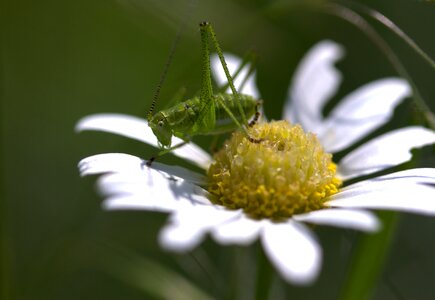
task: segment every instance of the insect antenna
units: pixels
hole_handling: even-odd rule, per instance
[[[160,94],[161,88],[167,76],[168,70],[172,62],[176,48],[179,42],[183,28],[185,27],[186,22],[184,22],[183,26],[179,29],[174,40],[170,50],[169,55],[164,67],[163,71],[161,75],[157,86],[155,90],[153,95],[153,99],[151,104],[147,115],[147,119],[149,120],[152,118],[155,107],[156,104]]]
[[[154,92],[152,102],[148,111],[147,120],[149,120],[152,118],[156,103],[159,98],[160,92],[163,84],[167,76],[168,71],[171,64],[177,47],[180,41],[182,35],[185,31],[188,21],[192,15],[193,9],[196,5],[196,0],[191,0],[189,6],[185,9],[187,10],[186,15],[183,19],[181,24],[177,32],[174,40],[171,46],[168,57],[165,64],[158,83]]]

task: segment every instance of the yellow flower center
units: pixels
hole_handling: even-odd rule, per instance
[[[292,125],[286,121],[276,121],[274,122],[258,124],[248,129],[250,139],[240,132],[235,132],[220,151],[214,155],[214,161],[208,171],[208,190],[213,196],[212,202],[234,209],[242,208],[247,214],[256,219],[267,218],[275,220],[287,219],[293,215],[323,208],[326,197],[337,192],[342,181],[336,176],[336,166],[332,161],[332,155],[324,152],[320,143],[313,133],[305,133],[299,125]],[[252,139],[259,141],[254,143]]]

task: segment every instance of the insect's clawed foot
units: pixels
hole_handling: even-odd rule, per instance
[[[262,139],[257,139],[249,136],[248,139],[251,143],[255,143],[258,144],[262,142],[264,140]]]
[[[151,167],[152,163],[155,161],[156,157],[152,157],[147,161],[145,162],[147,163],[145,163],[147,167]]]
[[[211,146],[209,149],[211,154],[214,154],[218,152],[218,148],[215,146]]]

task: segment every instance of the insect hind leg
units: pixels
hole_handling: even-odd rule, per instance
[[[240,114],[242,120],[242,124],[246,126],[248,124],[245,113],[243,109],[239,95],[234,85],[233,80],[228,69],[227,65],[215,33],[210,23],[208,22],[200,22],[200,29],[202,36],[202,44],[207,46],[207,39],[209,38],[214,46],[217,53],[230,87],[235,98],[236,104]],[[208,75],[210,79],[211,84],[210,65],[209,56],[207,59],[207,67]],[[207,48],[208,51],[208,45]]]
[[[251,78],[255,71],[256,62],[256,58],[253,52],[249,52],[244,55],[241,62],[234,71],[232,69],[232,79],[236,88],[237,87],[238,92],[242,91],[246,84],[249,79]],[[219,86],[219,92],[223,93],[229,89],[230,89],[230,84],[228,80],[221,78],[220,74],[216,73],[215,76]],[[213,59],[213,64],[220,63],[221,66],[220,60],[217,54]],[[225,82],[219,82],[223,80]]]

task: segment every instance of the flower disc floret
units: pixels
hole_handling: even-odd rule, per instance
[[[267,218],[275,220],[287,219],[293,215],[323,208],[325,198],[337,192],[342,181],[336,176],[336,166],[332,161],[332,155],[324,152],[323,148],[314,134],[310,133],[305,133],[300,125],[293,125],[286,121],[273,121],[275,122],[257,124],[248,129],[249,137],[240,132],[235,132],[220,151],[215,154],[214,161],[208,171],[209,184],[208,189],[211,194],[214,202],[232,209],[242,208],[249,216],[258,219]]]

